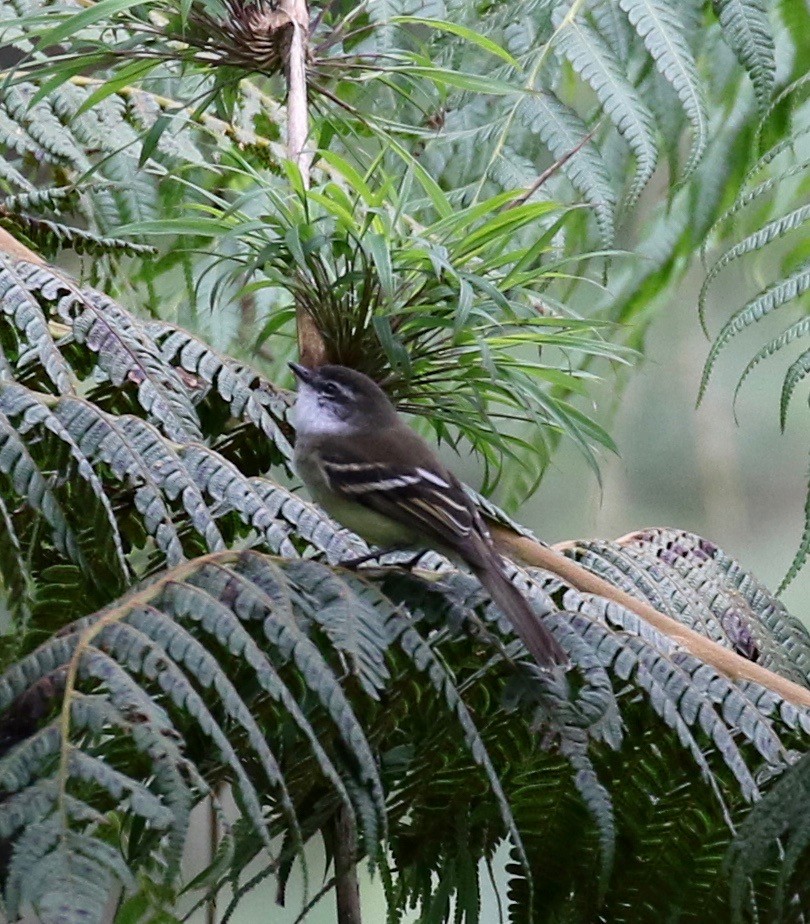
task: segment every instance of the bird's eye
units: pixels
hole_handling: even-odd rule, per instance
[[[338,393],[338,389],[332,382],[327,382],[322,385],[321,390],[322,394],[328,398],[332,398],[336,397]]]

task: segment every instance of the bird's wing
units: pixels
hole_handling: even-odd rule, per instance
[[[348,500],[353,500],[405,525],[417,532],[426,533],[439,543],[469,556],[478,539],[486,537],[486,532],[476,508],[457,479],[435,458],[427,445],[414,432],[378,431],[366,442],[360,436],[348,451],[337,441],[324,440],[319,448],[321,467],[331,489]],[[387,460],[408,458],[407,464]]]

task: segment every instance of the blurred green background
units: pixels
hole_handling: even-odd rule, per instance
[[[648,332],[645,354],[618,400],[611,430],[621,455],[604,457],[602,491],[572,447],[561,447],[538,493],[523,507],[520,518],[548,542],[581,537],[614,538],[641,527],[666,525],[686,528],[716,542],[773,589],[779,585],[800,542],[807,485],[810,422],[797,394],[784,435],[780,432],[778,414],[780,392],[787,356],[761,365],[744,384],[737,403],[738,426],[733,418],[732,397],[740,372],[767,337],[782,329],[793,316],[772,317],[766,331],[763,322],[733,342],[721,359],[701,407],[694,408],[700,377],[709,346],[700,328],[695,305],[703,274],[697,266],[679,289],[677,299],[659,311]],[[714,333],[732,308],[744,303],[751,281],[721,278],[712,290],[709,311],[710,330]],[[810,568],[806,568],[782,595],[787,607],[810,626]],[[608,404],[610,380],[602,386]]]

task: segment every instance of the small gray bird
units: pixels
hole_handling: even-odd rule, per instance
[[[381,549],[430,548],[465,562],[484,586],[540,666],[568,663],[568,656],[506,574],[505,566],[477,509],[456,477],[437,459],[425,441],[405,424],[382,389],[366,375],[342,366],[326,365],[313,369],[289,363],[299,383],[294,415],[296,430],[295,465],[315,501],[335,519]]]

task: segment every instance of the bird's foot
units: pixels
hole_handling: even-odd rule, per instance
[[[338,563],[339,566],[350,570],[355,570],[361,565],[373,560],[378,559],[387,554],[403,551],[401,548],[393,547],[388,548],[378,549],[367,554],[357,557],[343,560]],[[421,550],[411,557],[402,562],[396,562],[395,565],[409,571],[414,569],[425,554],[427,550]]]
[[[345,559],[338,562],[338,566],[350,570],[355,570],[361,565],[373,560],[378,559],[381,555],[385,554],[386,550],[376,550],[361,556]]]

